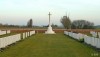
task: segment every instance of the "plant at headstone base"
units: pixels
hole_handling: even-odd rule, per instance
[[[84,42],[84,38],[80,38],[79,41],[80,42]]]

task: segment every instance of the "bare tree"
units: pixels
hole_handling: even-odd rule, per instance
[[[61,19],[61,22],[64,27],[65,28],[70,29],[71,27],[71,21],[69,17],[65,16],[64,15]]]
[[[33,25],[33,20],[31,18],[27,23],[28,28],[29,27],[32,27]]]
[[[95,23],[84,20],[74,20],[72,23],[72,28],[75,29],[90,29],[94,28],[94,24]]]

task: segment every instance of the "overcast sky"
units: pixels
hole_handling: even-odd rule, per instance
[[[44,25],[48,24],[48,14],[50,11],[52,15],[51,18],[51,22],[54,24],[61,25],[60,21],[61,17],[67,14],[69,14],[69,16],[71,20],[71,21],[79,19],[82,19],[90,21],[95,23],[95,25],[100,25],[100,0],[0,0],[0,23],[7,24],[5,23],[9,24],[22,25],[26,25],[26,23],[31,17],[33,20],[33,24],[36,25]]]

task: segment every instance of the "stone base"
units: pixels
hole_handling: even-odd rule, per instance
[[[53,31],[51,26],[50,25],[45,33],[46,34],[55,34],[55,32]]]

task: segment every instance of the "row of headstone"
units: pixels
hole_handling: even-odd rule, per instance
[[[7,34],[10,33],[12,32],[9,30],[7,30]]]
[[[2,35],[10,33],[10,30],[6,30],[4,31],[0,30],[0,35]]]
[[[97,48],[100,48],[100,38],[91,37],[86,35],[84,37],[84,41],[85,43]]]
[[[27,32],[24,32],[23,35],[23,39],[24,39],[28,37],[33,35],[34,33],[35,35],[35,31],[31,31]]]
[[[6,37],[0,38],[0,49],[3,48],[7,47],[7,46],[17,42],[18,41],[22,40],[21,39],[21,34],[15,34],[17,35],[13,35]],[[31,31],[23,33],[22,37],[23,37],[24,40],[26,38],[33,35],[34,33],[35,35],[35,31]],[[10,31],[7,32],[10,33]]]
[[[0,38],[0,49],[3,48],[7,47],[7,46],[17,42],[18,41],[22,40],[21,39],[20,35],[21,37],[21,34],[17,34],[15,35],[14,35],[6,37]]]
[[[78,40],[83,39],[85,40],[83,41],[87,44],[100,49],[100,38],[92,37],[79,33],[78,34],[76,33],[65,31],[64,30],[64,34],[69,36],[73,38]]]
[[[98,32],[98,35],[100,39],[100,32]]]
[[[30,31],[30,35],[31,37],[34,33],[35,35],[35,31]]]
[[[75,33],[66,31],[64,31],[64,35],[65,34],[75,39],[79,40],[83,39],[84,34],[78,33],[79,34]]]
[[[94,31],[90,31],[90,35],[91,33],[93,37],[97,37],[98,35],[98,33]]]

